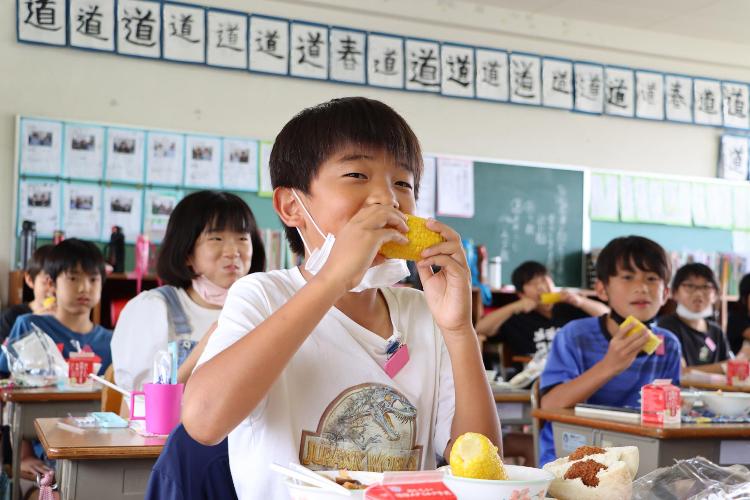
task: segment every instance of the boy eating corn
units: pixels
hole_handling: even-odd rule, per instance
[[[470,274],[457,232],[434,220],[424,222],[407,215],[414,211],[422,164],[419,142],[405,121],[387,105],[367,98],[336,99],[302,111],[282,129],[274,144],[270,160],[274,207],[284,225],[292,251],[305,256],[305,264],[297,268],[254,274],[238,280],[231,289],[217,326],[186,388],[183,411],[184,428],[198,441],[210,445],[229,435],[230,468],[240,500],[287,498],[284,482],[267,468],[270,463],[298,462],[312,469],[411,470],[436,468],[435,454],[450,458],[451,444],[460,434],[470,431],[482,433],[499,447],[499,422],[471,320]],[[404,261],[385,256],[414,259],[425,291],[390,287],[408,274]]]

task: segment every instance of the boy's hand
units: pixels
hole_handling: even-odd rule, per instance
[[[426,299],[438,326],[444,334],[451,334],[462,335],[469,331],[473,331],[471,320],[471,276],[459,234],[446,225],[430,218],[427,223],[427,228],[438,233],[446,240],[423,251],[421,260],[417,263],[417,267],[424,291]],[[438,266],[442,269],[435,274],[430,266]]]
[[[515,314],[528,313],[532,311],[537,307],[538,303],[539,302],[535,301],[528,297],[522,297],[514,303],[515,308],[514,310]]]
[[[570,292],[566,290],[561,290],[561,301],[578,308],[580,308],[583,301],[583,297],[576,293]]]
[[[320,274],[331,279],[345,287],[344,292],[348,291],[358,285],[375,258],[381,246],[386,242],[409,243],[404,233],[408,232],[405,215],[394,207],[383,205],[371,205],[360,209],[336,235],[336,241],[329,257]]]
[[[626,338],[627,333],[638,326],[635,324],[631,324],[624,327],[620,327],[610,341],[608,350],[602,361],[602,365],[606,366],[616,375],[624,371],[631,365],[635,358],[647,342],[649,338],[646,330],[634,333]]]

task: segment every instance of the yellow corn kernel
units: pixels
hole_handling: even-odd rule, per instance
[[[650,355],[654,353],[661,343],[663,341],[654,334],[640,321],[630,314],[620,326],[627,326],[631,324],[637,325],[626,334],[626,337],[645,329],[649,335],[649,339],[642,349],[643,352]]]
[[[427,220],[416,216],[407,214],[407,224],[410,230],[404,235],[409,239],[409,244],[403,244],[392,242],[388,242],[381,247],[379,253],[388,258],[403,259],[417,261],[422,260],[421,252],[428,248],[444,241],[443,237],[438,233],[427,229],[426,224]]]
[[[55,304],[56,300],[55,296],[51,296],[46,298],[45,298],[43,302],[43,306],[46,310],[47,309],[51,307]]]
[[[562,300],[562,294],[559,292],[548,292],[546,293],[542,293],[540,297],[540,304],[556,304]]]

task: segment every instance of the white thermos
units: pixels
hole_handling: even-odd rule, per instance
[[[495,256],[489,259],[489,284],[491,288],[496,289],[501,288],[502,284],[502,258],[499,256]]]

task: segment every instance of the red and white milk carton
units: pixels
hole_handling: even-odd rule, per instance
[[[381,484],[372,485],[365,490],[365,500],[371,500],[456,500],[456,496],[442,481],[443,473],[439,471],[418,471],[416,472],[389,472],[385,473]]]
[[[745,386],[750,385],[750,360],[744,359],[733,359],[727,361],[727,371],[726,375],[727,381],[727,385],[732,386]]]
[[[643,387],[641,391],[641,423],[648,424],[653,424],[661,426],[669,426],[680,425],[681,421],[681,402],[680,389],[672,384],[670,379],[656,379],[650,384]]]
[[[101,365],[101,358],[93,352],[87,351],[83,351],[79,352],[70,352],[68,361],[69,371],[69,380],[71,384],[85,384],[88,380],[88,375],[92,373],[96,373]]]

